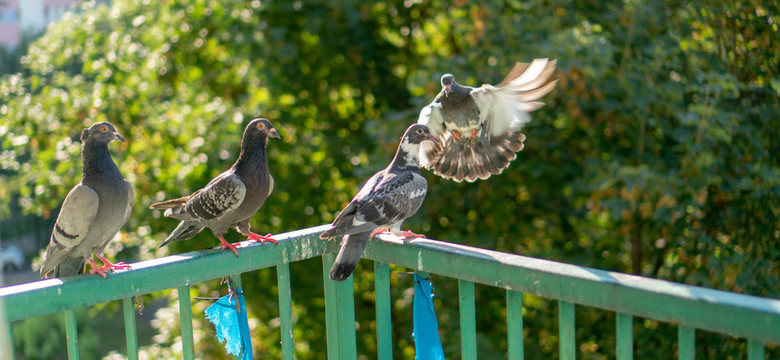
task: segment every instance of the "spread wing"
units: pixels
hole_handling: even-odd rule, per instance
[[[555,70],[556,60],[548,61],[548,59],[535,59],[531,64],[517,63],[504,80],[496,86],[484,85],[473,90],[471,94],[480,111],[480,121],[486,132],[493,136],[500,136],[509,131],[518,131],[531,120],[529,113],[542,107],[544,103],[536,101],[552,90],[556,86],[557,80],[547,83]]]
[[[85,238],[96,215],[99,203],[99,196],[90,186],[79,184],[70,191],[64,201],[51,235],[50,241],[40,274],[44,275],[54,270]]]
[[[439,100],[439,95],[432,103],[426,106],[421,111],[417,123],[427,125],[431,133],[435,136],[441,135],[445,130],[444,119],[441,113],[442,104]]]
[[[439,139],[439,144],[429,141],[421,143],[418,155],[420,165],[427,168],[438,159],[442,151],[441,146],[446,140],[450,138],[450,134],[446,130],[444,123],[444,118],[441,113],[442,104],[438,100],[438,95],[436,100],[422,109],[418,118],[418,123],[429,126],[430,133]]]

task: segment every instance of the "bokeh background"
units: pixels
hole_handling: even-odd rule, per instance
[[[328,223],[372,173],[387,165],[402,133],[440,89],[439,76],[450,71],[464,84],[498,83],[515,62],[545,57],[558,59],[558,85],[525,128],[526,148],[503,174],[475,183],[453,183],[424,172],[430,189],[423,207],[404,227],[445,241],[760,296],[780,296],[780,5],[775,1],[632,0],[616,1],[332,1],[147,0],[86,3],[49,25],[44,34],[3,53],[0,86],[0,208],[3,236],[31,227],[44,234],[35,246],[44,247],[61,202],[80,177],[80,130],[97,121],[111,121],[128,140],[110,145],[112,154],[137,192],[133,216],[106,254],[124,261],[139,261],[218,245],[208,230],[191,241],[156,247],[177,224],[148,209],[150,203],[194,192],[232,164],[238,153],[241,133],[251,118],[271,118],[283,139],[269,142],[269,163],[277,188],[253,220],[254,231],[278,233]],[[292,265],[296,358],[326,359],[321,262],[317,259]],[[273,269],[243,275],[256,358],[280,358],[278,306]],[[180,358],[178,314],[173,293],[144,295],[146,321],[140,325],[142,356],[149,359]],[[79,312],[82,356],[121,358],[124,334],[113,303]],[[477,286],[477,325],[480,359],[506,358],[505,294],[497,289]],[[525,354],[528,359],[557,359],[557,314],[554,301],[525,295]],[[65,358],[65,340],[59,316],[20,322],[13,327],[17,352],[24,360]],[[578,359],[614,359],[614,313],[577,307]],[[358,354],[366,360],[376,356],[371,262],[363,260],[355,272]],[[395,358],[414,359],[411,314],[412,279],[393,267],[392,281]],[[434,276],[435,300],[446,357],[460,360],[456,280]],[[634,327],[637,359],[675,358],[677,327],[639,318]],[[697,331],[697,358],[745,358],[745,340]],[[225,353],[202,314],[208,302],[194,302],[196,351],[199,358],[223,358]],[[203,297],[227,291],[214,280],[193,286]],[[770,345],[767,358],[780,357],[780,348]]]

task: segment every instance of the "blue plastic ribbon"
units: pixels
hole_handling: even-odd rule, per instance
[[[225,343],[225,347],[228,354],[240,356],[241,360],[252,360],[252,347],[245,301],[242,289],[238,288],[233,294],[224,296],[205,310],[206,317],[215,325],[218,340]],[[236,306],[236,299],[238,303]]]
[[[414,275],[415,283],[415,292],[413,308],[413,322],[414,330],[413,335],[415,342],[416,359],[431,360],[445,360],[438,330],[438,324],[433,305],[432,285],[428,279],[423,279],[416,274]]]

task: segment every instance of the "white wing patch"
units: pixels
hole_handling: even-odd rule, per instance
[[[499,86],[485,85],[472,91],[471,95],[480,110],[480,122],[492,136],[498,136],[503,134],[507,131],[520,131],[525,124],[531,121],[530,112],[540,108],[545,104],[537,100],[551,91],[557,85],[557,80],[546,83],[555,71],[556,61],[548,61],[548,59],[536,59],[530,64],[517,63],[510,73],[510,77],[521,71],[515,79],[505,79]]]
[[[429,127],[429,131],[435,136],[440,136],[445,130],[444,119],[441,114],[441,110],[442,104],[435,101],[422,109],[418,118],[418,123],[426,125]]]
[[[426,195],[426,189],[418,189],[414,191],[413,191],[409,194],[409,198],[412,199],[413,199]]]

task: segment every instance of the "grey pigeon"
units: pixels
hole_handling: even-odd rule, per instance
[[[343,235],[341,247],[330,273],[330,279],[337,281],[343,281],[349,277],[358,263],[368,240],[377,233],[388,230],[403,237],[421,237],[409,231],[400,231],[401,223],[416,213],[422,203],[427,192],[427,181],[420,173],[420,166],[418,160],[419,146],[426,140],[437,142],[428,127],[419,123],[408,128],[402,138],[394,158],[388,166],[372,176],[352,200],[335,219],[331,228],[319,235],[324,239]]]
[[[231,226],[251,241],[278,242],[269,235],[263,236],[250,231],[250,219],[260,208],[273,190],[274,181],[269,171],[266,150],[268,138],[281,138],[268,119],[260,118],[251,121],[247,126],[243,135],[239,157],[231,168],[217,176],[204,187],[189,196],[157,203],[150,206],[151,209],[166,209],[164,215],[182,221],[160,246],[161,247],[170,242],[190,239],[199,233],[203,228],[208,227],[220,241],[222,249],[230,249],[238,257],[235,247],[223,238]]]
[[[130,183],[125,180],[111,157],[107,145],[114,140],[125,141],[112,124],[105,122],[98,122],[81,132],[83,167],[82,181],[72,189],[65,198],[53,230],[40,273],[41,278],[69,276],[84,273],[87,260],[92,268],[90,273],[106,277],[105,272],[130,267],[122,263],[112,263],[101,254],[130,216],[134,203],[134,190]],[[91,257],[94,252],[104,265],[98,268]]]
[[[443,89],[433,102],[421,110],[418,123],[428,125],[432,133],[441,140],[441,144],[424,144],[420,151],[421,164],[441,177],[459,182],[465,179],[470,182],[480,179],[487,179],[493,174],[500,174],[524,147],[525,136],[520,131],[531,119],[529,113],[545,105],[537,100],[551,91],[558,81],[547,82],[554,71],[557,60],[535,59],[531,64],[517,63],[503,81],[496,86],[486,85],[477,88],[459,85],[452,74],[445,74],[441,79]]]

